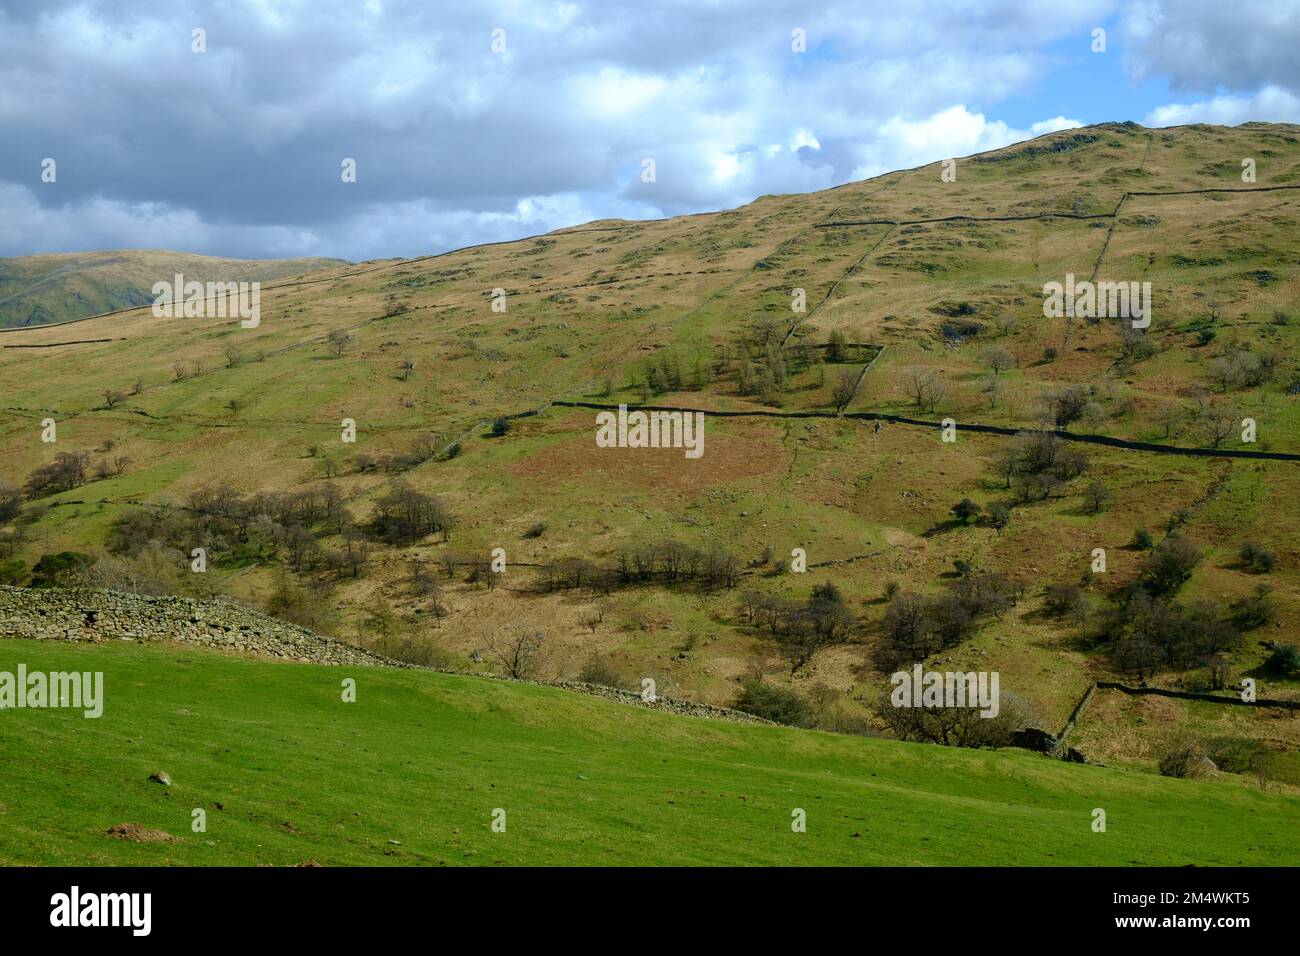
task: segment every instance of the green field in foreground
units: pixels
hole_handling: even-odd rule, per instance
[[[102,670],[105,713],[97,720],[66,710],[0,710],[0,862],[8,864],[417,864],[634,864],[1063,865],[1300,864],[1300,800],[1232,784],[1173,780],[1138,772],[1068,764],[1020,751],[971,751],[681,717],[551,688],[417,671],[332,668],[241,659],[199,649],[121,644],[95,646],[0,640],[0,671]],[[104,834],[123,822],[169,832],[175,843],[134,843]],[[341,680],[357,679],[357,702],[341,702]],[[192,809],[206,809],[207,833],[191,833]],[[807,832],[791,832],[792,809],[806,810]],[[1107,832],[1092,832],[1092,810],[1106,810]],[[493,809],[506,810],[506,832],[491,830]],[[171,776],[170,788],[148,780],[159,769]]]

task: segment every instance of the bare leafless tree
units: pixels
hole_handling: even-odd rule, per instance
[[[502,668],[506,676],[519,680],[528,680],[535,676],[541,665],[546,638],[543,631],[521,628],[508,633],[496,636],[489,641],[488,653]]]
[[[1197,418],[1198,429],[1211,448],[1219,448],[1239,427],[1240,415],[1233,409],[1222,406],[1208,406]]]
[[[980,354],[981,360],[988,365],[996,376],[1004,370],[1012,368],[1017,364],[1015,356],[1006,348],[1000,345],[990,345],[983,349]]]
[[[336,357],[341,357],[342,353],[353,340],[353,336],[344,329],[335,329],[330,331],[327,337],[327,342],[329,347],[334,353]]]
[[[947,395],[947,387],[938,371],[934,368],[923,366],[913,366],[903,370],[901,377],[901,384],[907,394],[918,407],[933,412],[936,406]]]
[[[853,398],[855,393],[859,374],[857,370],[850,368],[839,368],[831,385],[831,395],[834,406],[840,410],[844,409]]]

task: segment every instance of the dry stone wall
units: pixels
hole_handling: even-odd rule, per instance
[[[202,600],[173,596],[145,596],[92,588],[40,589],[0,586],[0,637],[93,642],[116,640],[147,641],[175,641],[313,663],[358,666],[413,667],[224,600]],[[644,701],[637,693],[579,682],[556,682],[552,686],[680,715],[768,724],[772,722],[743,712],[702,703],[668,698]],[[447,670],[468,676],[496,677],[487,673]]]
[[[0,586],[0,636],[71,641],[97,641],[120,640],[149,641],[170,640],[316,663],[356,666],[407,666],[224,600],[203,600],[173,596],[152,597],[91,588],[39,589]]]

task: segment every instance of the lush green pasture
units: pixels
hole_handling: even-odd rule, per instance
[[[1220,864],[1297,865],[1300,800],[1238,786],[1173,780],[1142,773],[1057,762],[1025,752],[978,752],[679,717],[544,687],[414,671],[327,668],[233,658],[192,648],[0,641],[0,670],[103,670],[106,704],[97,721],[61,709],[0,711],[0,862],[27,864],[384,864]],[[175,843],[137,843],[105,836],[107,828],[124,822],[169,832]],[[341,701],[341,680],[357,679],[356,703]],[[207,833],[191,832],[192,809],[206,810]],[[807,832],[791,832],[792,809],[806,810]],[[1091,830],[1094,807],[1107,811],[1106,833]],[[505,810],[505,833],[491,828],[495,808]],[[170,788],[148,780],[159,769],[172,776]]]

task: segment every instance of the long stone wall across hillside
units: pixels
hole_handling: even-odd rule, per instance
[[[0,586],[0,636],[77,641],[135,640],[140,641],[171,640],[317,663],[357,666],[408,666],[223,600],[202,600],[173,596],[152,597],[91,588],[39,589]]]
[[[168,596],[152,597],[91,588],[40,589],[0,586],[0,637],[95,642],[114,640],[175,641],[321,664],[414,668],[412,664],[390,659],[227,601]],[[602,697],[623,703],[688,716],[766,724],[772,722],[748,713],[702,703],[661,697],[647,701],[630,691],[578,682],[561,681],[552,683],[524,681]],[[449,669],[444,672],[497,680],[496,675]]]

